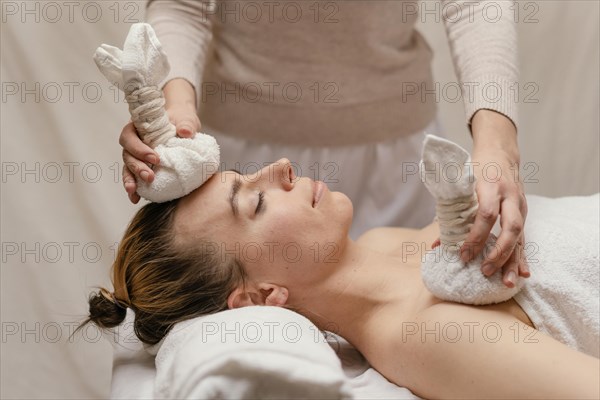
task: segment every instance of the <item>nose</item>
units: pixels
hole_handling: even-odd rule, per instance
[[[288,158],[282,158],[266,167],[261,179],[268,179],[269,184],[272,184],[276,186],[280,186],[289,191],[293,188],[297,178],[292,164]]]

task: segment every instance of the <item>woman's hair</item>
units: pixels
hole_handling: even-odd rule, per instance
[[[128,226],[119,247],[112,269],[113,294],[103,288],[89,296],[89,316],[78,329],[91,322],[102,328],[111,328],[120,324],[126,316],[126,306],[135,311],[134,331],[141,341],[148,344],[157,344],[176,323],[199,316],[227,310],[227,297],[237,287],[245,284],[246,274],[240,262],[232,257],[227,259],[207,250],[212,248],[207,241],[195,240],[193,244],[179,245],[175,233],[174,219],[179,199],[167,202],[146,204],[138,211]]]

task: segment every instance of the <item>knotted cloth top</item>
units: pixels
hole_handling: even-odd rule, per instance
[[[442,138],[432,135],[427,135],[424,141],[420,166],[421,179],[436,201],[436,218],[439,224],[441,245],[447,246],[456,251],[461,247],[473,224],[478,210],[478,202],[475,190],[475,178],[469,153],[457,144]]]
[[[164,202],[184,196],[199,187],[217,171],[220,163],[220,152],[218,144],[212,136],[197,132],[193,139],[177,137],[175,126],[170,122],[164,107],[165,101],[159,85],[169,72],[170,66],[166,55],[152,27],[146,23],[135,23],[131,27],[122,50],[104,43],[95,51],[94,60],[99,69],[107,79],[125,93],[133,123],[141,139],[149,146],[155,149],[160,158],[160,164],[154,169],[155,177],[152,183],[148,183],[137,177],[137,193],[146,199],[155,202]]]

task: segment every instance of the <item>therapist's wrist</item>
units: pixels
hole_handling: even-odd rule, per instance
[[[166,83],[163,89],[166,104],[166,108],[175,107],[192,108],[190,109],[196,110],[196,94],[194,86],[188,81],[182,78],[174,78]]]
[[[474,147],[479,147],[483,146],[496,148],[505,152],[510,155],[514,162],[520,161],[520,153],[518,145],[517,134],[516,128],[511,119],[502,114],[492,110],[483,109],[476,112],[471,121],[471,134],[473,138]]]

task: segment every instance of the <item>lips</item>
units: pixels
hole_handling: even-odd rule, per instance
[[[326,188],[326,185],[321,181],[313,181],[313,202],[312,206],[313,208],[317,207],[318,203],[320,200]]]

